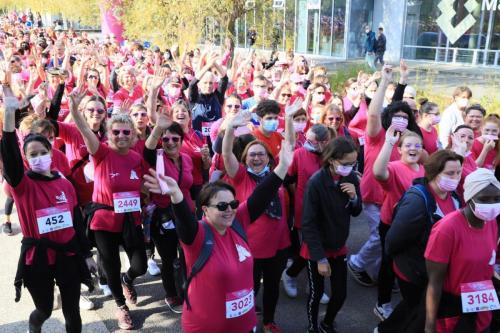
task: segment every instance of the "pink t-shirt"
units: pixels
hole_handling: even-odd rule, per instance
[[[439,140],[437,131],[435,127],[431,127],[431,131],[427,131],[427,130],[421,127],[420,127],[423,138],[423,146],[424,148],[428,153],[430,155],[435,152],[439,149]]]
[[[461,211],[456,211],[447,215],[433,226],[425,252],[426,260],[449,265],[443,286],[443,291],[459,296],[461,284],[487,280],[491,280],[493,273],[493,265],[495,261],[498,233],[496,221],[486,222],[482,229],[471,228]],[[489,326],[491,319],[491,312],[479,312],[476,321],[476,332],[482,332]],[[458,317],[450,320],[439,320],[436,326],[438,332],[452,332],[458,321]]]
[[[205,138],[198,132],[192,129],[190,129],[188,133],[185,134],[181,148],[181,152],[191,156],[193,169],[192,171],[193,185],[203,185],[203,164],[201,152],[201,149],[206,142]]]
[[[321,155],[310,152],[303,148],[297,148],[294,152],[292,163],[288,171],[288,176],[297,176],[294,199],[294,225],[297,229],[301,227],[301,222],[303,206],[303,198],[307,183],[312,175],[321,168]]]
[[[133,88],[133,90],[134,91],[130,92],[124,88],[120,88],[113,96],[113,102],[114,108],[119,108],[123,102],[123,101],[128,100],[132,102],[134,102],[138,101],[142,99],[144,94],[142,89],[141,86],[137,85]]]
[[[422,165],[419,165],[418,171],[416,171],[406,164],[401,161],[389,162],[388,166],[389,178],[385,181],[379,181],[384,192],[384,200],[382,205],[380,218],[383,223],[390,225],[392,222],[393,209],[403,195],[412,185],[414,178],[424,177],[424,169]]]
[[[106,145],[101,143],[96,153],[92,155],[92,160],[95,168],[94,175],[94,189],[92,199],[93,202],[106,205],[113,207],[114,201],[113,194],[128,192],[137,192],[137,199],[140,195],[143,176],[147,171],[147,167],[141,156],[135,152],[131,150],[126,155],[122,155],[113,150]],[[123,227],[124,213],[116,213],[112,210],[99,209],[95,212],[90,226],[92,230],[102,230],[112,232],[121,232]],[[140,212],[132,212],[136,226],[141,223],[140,216]]]
[[[366,135],[366,140],[364,152],[364,172],[362,177],[360,186],[362,197],[364,203],[370,203],[382,205],[384,198],[383,190],[379,182],[377,182],[373,174],[373,166],[380,152],[385,140],[385,135],[386,131],[382,128],[376,136],[372,137]],[[399,160],[401,156],[398,151],[396,145],[391,154],[391,161]]]
[[[278,250],[285,249],[290,245],[290,241],[286,215],[286,207],[284,197],[284,190],[280,187],[279,194],[282,210],[282,215],[280,219],[276,219],[269,216],[264,212],[260,217],[247,227],[248,240],[252,254],[256,258],[270,258],[274,256]],[[257,185],[255,181],[251,178],[243,164],[240,164],[239,170],[233,179],[226,177],[235,188],[236,192],[236,199],[242,202],[246,201],[254,191]]]
[[[225,332],[238,333],[248,333],[255,327],[257,319],[254,307],[244,314],[230,319],[226,319],[226,301],[246,295],[253,290],[253,255],[245,241],[231,228],[227,229],[224,235],[219,234],[211,225],[210,227],[214,236],[214,243],[211,255],[204,267],[191,282],[187,291],[191,309],[189,310],[185,301],[181,320],[183,331],[187,333]],[[205,231],[200,222],[194,241],[190,246],[181,242],[185,255],[186,263],[189,274],[201,250],[205,236]],[[250,220],[246,201],[237,210],[236,219],[248,231]]]

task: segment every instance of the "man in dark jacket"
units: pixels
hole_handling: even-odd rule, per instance
[[[376,36],[375,51],[375,59],[374,63],[376,66],[379,61],[382,67],[384,64],[384,54],[386,50],[386,37],[383,32],[383,27],[379,25],[378,31],[377,38]]]
[[[375,57],[375,48],[376,38],[375,34],[372,30],[371,26],[367,25],[365,28],[366,38],[364,47],[365,55],[365,59],[368,64],[368,65],[372,70],[376,70],[375,63],[374,65]]]

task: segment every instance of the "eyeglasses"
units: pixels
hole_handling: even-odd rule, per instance
[[[147,113],[145,112],[134,112],[136,113],[132,113],[131,116],[134,117],[146,117],[147,115]]]
[[[293,95],[284,93],[279,95],[282,97],[287,97],[289,98]]]
[[[335,121],[333,120],[337,121],[341,121],[342,119],[342,117],[328,117],[327,119],[330,121]]]
[[[86,110],[92,113],[97,112],[98,114],[102,114],[106,111],[103,109],[87,108]]]
[[[164,136],[162,138],[162,142],[167,143],[171,142],[170,141],[170,140],[174,143],[179,143],[181,138],[177,136],[172,137]]]
[[[237,209],[239,205],[239,201],[237,200],[232,200],[234,201],[226,202],[220,202],[215,205],[208,205],[208,207],[212,207],[216,208],[220,211],[222,212],[227,210],[228,207],[231,207],[232,210]]]
[[[228,108],[240,109],[241,107],[241,105],[235,104],[236,105],[228,104],[225,106]]]
[[[263,157],[267,154],[264,152],[252,152],[248,153],[248,155],[250,158],[260,157]]]
[[[98,79],[98,76],[92,75],[88,75],[88,77],[86,78],[91,79]]]
[[[131,130],[127,129],[121,130],[117,130],[115,129],[111,131],[114,136],[117,136],[121,134],[119,133],[121,133],[126,136],[129,136],[131,134]]]

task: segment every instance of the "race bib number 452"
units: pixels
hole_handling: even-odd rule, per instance
[[[254,306],[254,294],[253,289],[246,289],[235,292],[229,293],[226,296],[226,319],[234,318],[242,316],[251,310]]]
[[[44,234],[63,229],[73,227],[72,217],[69,205],[67,204],[58,205],[58,206],[37,210],[36,215],[39,234]]]
[[[462,309],[463,313],[477,312],[486,311],[490,311],[500,309],[500,306],[497,295],[491,280],[486,280],[484,281],[474,282],[461,284],[461,293]]]
[[[123,192],[113,193],[113,197],[114,213],[120,213],[137,212],[141,210],[140,201],[140,194],[136,190],[131,192]]]

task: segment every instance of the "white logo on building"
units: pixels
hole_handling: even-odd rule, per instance
[[[452,22],[455,17],[457,13],[454,8],[454,4],[455,0],[443,0],[438,4],[438,8],[441,10],[441,14],[436,21],[438,25],[442,30],[449,40],[452,45],[469,30],[475,24],[476,20],[472,14],[472,13],[480,4],[475,0],[469,0],[464,4],[464,8],[468,11],[468,15],[457,25],[453,26]],[[486,0],[483,3],[483,8],[485,7],[485,3],[490,1]]]

